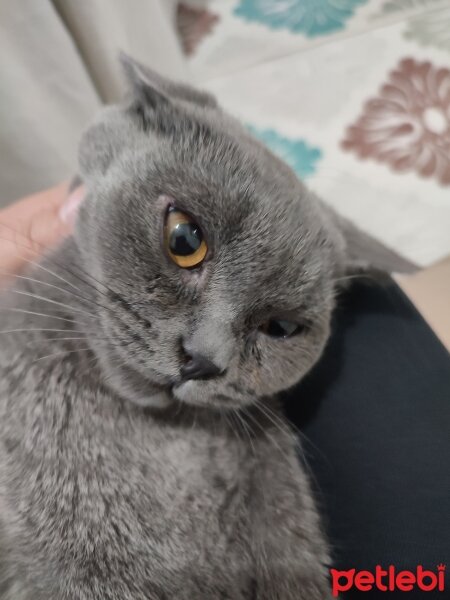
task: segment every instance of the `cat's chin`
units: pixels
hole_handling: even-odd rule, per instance
[[[215,393],[215,385],[211,382],[189,380],[173,386],[172,390],[172,394],[175,399],[182,403],[196,407],[207,407],[223,409],[238,409],[246,405],[250,404],[250,402],[237,401],[234,397],[229,397],[221,393]]]
[[[114,370],[106,360],[103,364],[104,380],[105,385],[121,398],[141,407],[163,410],[169,408],[176,403],[180,403],[194,407],[198,407],[218,409],[239,409],[252,403],[252,398],[241,397],[237,400],[236,395],[228,396],[222,389],[218,389],[217,383],[212,381],[193,380],[164,383],[145,378],[133,368],[123,365]]]
[[[139,406],[149,408],[159,409],[159,410],[168,408],[174,401],[170,388],[161,386],[139,379],[131,379],[125,380],[120,374],[112,374],[104,380],[106,384],[118,396]]]
[[[142,407],[151,408],[162,410],[167,408],[173,404],[173,399],[170,394],[170,392],[163,390],[165,391],[160,391],[153,394],[144,395],[140,395],[132,394],[127,398],[135,404]]]
[[[112,362],[109,355],[105,353],[98,353],[101,378],[105,386],[122,399],[142,407],[162,410],[171,406],[175,401],[171,391],[172,380],[167,376],[150,373],[151,377],[145,377],[137,370],[131,366],[123,363],[119,364],[116,361]]]

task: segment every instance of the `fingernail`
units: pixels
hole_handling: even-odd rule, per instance
[[[81,186],[77,188],[70,194],[65,202],[60,209],[59,214],[60,220],[69,225],[73,225],[80,205],[84,199],[85,193],[84,187]]]

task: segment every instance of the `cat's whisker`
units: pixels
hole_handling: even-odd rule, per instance
[[[295,433],[301,438],[307,439],[303,432],[297,427],[289,422],[289,423],[282,421],[284,420],[269,407],[261,402],[260,400],[256,400],[255,404],[260,411],[271,421],[274,426],[284,433],[290,436],[294,435]]]
[[[274,425],[277,423],[282,430],[289,435],[292,435],[295,430],[300,436],[304,434],[293,424],[289,420],[289,422],[284,421],[275,411],[265,404],[263,404],[258,398],[255,402],[258,406],[260,410],[262,410],[267,417],[268,418],[272,417]]]
[[[82,330],[63,329],[43,328],[20,328],[14,329],[4,330],[0,331],[0,334],[8,334],[26,332],[53,332],[76,333],[86,333]]]
[[[84,335],[85,336],[71,337],[55,337],[41,338],[37,340],[31,340],[25,343],[30,344],[40,344],[57,341],[73,341],[80,340],[99,341],[103,341],[107,338],[100,338]]]
[[[251,448],[253,452],[254,456],[256,456],[256,450],[252,439],[253,433],[249,424],[245,422],[245,418],[239,413],[239,410],[235,410],[231,412],[234,414],[238,420],[242,425],[243,430],[246,434],[248,438]]]
[[[80,292],[81,290],[71,282],[65,279],[61,276],[53,271],[49,269],[37,261],[31,260],[21,255],[16,251],[16,252],[20,257],[23,261],[42,270],[52,276],[58,279],[64,283],[70,286],[77,291]],[[12,275],[18,278],[25,279],[39,283],[45,283],[38,280],[35,280],[24,276],[18,275]],[[39,256],[37,252],[33,249],[29,248],[34,253]],[[11,276],[11,274],[7,273],[3,273],[3,274]],[[47,260],[51,260],[47,255],[46,257]],[[0,237],[0,239],[5,239],[3,238]]]
[[[214,416],[211,421],[211,422],[213,425],[215,433],[215,438],[218,439],[219,435],[220,427],[214,414]],[[219,407],[219,417],[221,412],[220,408]]]
[[[79,308],[74,307],[65,303],[64,303],[29,292],[22,291],[20,290],[10,289],[9,292],[29,297],[63,307],[70,311],[78,312],[87,316],[91,318],[97,318],[97,315],[94,314]]]
[[[306,437],[302,431],[294,424],[291,421],[287,422],[282,419],[279,414],[275,413],[275,411],[265,404],[263,404],[260,400],[256,400],[256,404],[260,405],[260,410],[263,406],[266,416],[271,415],[288,434],[292,435],[293,433],[297,433],[301,437]]]
[[[84,302],[86,302],[110,312],[117,319],[117,313],[109,306],[86,297],[79,293],[74,293],[62,287],[30,277],[15,274],[17,275],[11,275],[18,279],[26,280],[55,289],[62,292],[70,295]],[[35,261],[29,260],[23,257],[23,260],[32,265],[44,271],[66,283],[79,292],[81,292],[80,288],[63,278],[53,271],[47,268]],[[93,285],[81,278],[75,273],[71,272],[70,269],[65,268],[65,270],[90,287],[108,299],[108,295],[104,294]],[[48,257],[45,259],[49,260],[59,266],[57,262]],[[83,312],[79,309],[73,307],[73,310],[79,312]],[[60,303],[62,306],[66,306],[64,304]],[[20,293],[17,290],[16,293]],[[115,293],[111,290],[112,293]]]
[[[73,353],[88,351],[92,352],[92,350],[89,346],[85,348],[79,348],[65,351],[61,351],[41,356],[33,360],[31,363],[32,364],[45,359],[55,357],[62,356]]]
[[[40,253],[30,246],[11,239],[0,236],[0,239],[13,243],[15,245],[17,254],[24,262],[37,267],[45,271],[56,278],[66,283],[75,289],[81,291],[78,287],[66,280],[58,274],[51,270],[45,267],[39,262],[31,260],[21,255],[17,250],[17,246],[21,246],[34,254],[40,258],[42,257]],[[45,253],[45,259],[60,268],[61,268],[98,293],[108,299],[108,295],[100,290],[94,285],[78,275],[66,266],[60,264],[51,256]],[[89,277],[102,286],[111,293],[115,293],[107,285],[101,282],[80,267],[76,268],[87,277]],[[8,227],[13,233],[19,234],[13,228],[0,222],[0,226]],[[44,252],[46,248],[37,242],[31,241],[41,247]],[[92,300],[90,301],[97,304]]]
[[[222,430],[226,432],[230,430],[230,426],[229,422],[226,417],[225,411],[224,411],[223,407],[219,406],[218,409],[220,420],[220,425],[222,428]]]
[[[244,443],[239,433],[240,429],[239,425],[239,421],[236,426],[236,422],[233,418],[233,411],[224,411],[224,415],[226,420],[227,420],[230,430],[235,434],[237,438],[240,443]]]
[[[263,427],[251,413],[252,412],[245,410],[247,409],[242,409],[245,414],[254,422],[271,443],[275,446],[282,456],[287,456],[287,452],[283,449],[274,437],[268,432],[266,428]],[[260,408],[255,402],[255,407],[260,410]]]
[[[259,399],[255,403],[260,411],[264,406],[264,413],[267,417],[271,414],[276,420],[286,433],[292,435],[293,433],[297,434],[300,439],[305,441],[312,448],[330,465],[328,458],[324,454],[297,426],[289,421],[289,423],[285,423],[271,408],[266,405],[263,405]],[[304,445],[300,443],[302,461],[310,476],[314,481],[318,489],[321,489],[314,474],[313,470],[308,461],[305,450]]]
[[[10,274],[4,271],[0,271],[0,274],[14,277],[14,278],[32,282],[61,291],[61,292],[69,294],[81,299],[82,297],[68,290],[55,285],[48,282],[42,281],[35,278],[25,276],[17,274]],[[26,261],[35,266],[40,267],[39,263],[35,263],[34,261]]]
[[[5,272],[0,271],[0,274],[11,276],[15,278],[32,282],[51,288],[55,289],[64,293],[72,296],[84,302],[87,302],[95,306],[102,308],[111,312],[113,312],[112,309],[97,302],[81,295],[56,285],[30,277],[25,276],[16,274],[9,274]],[[50,274],[58,276],[55,274],[38,263],[33,261],[26,261],[39,268],[42,268]],[[76,290],[81,291],[80,289],[74,286],[62,278],[58,278],[67,283]]]
[[[73,323],[78,323],[75,319],[67,317],[61,317],[56,315],[32,311],[19,308],[9,307],[0,306],[0,310],[22,313],[37,316],[56,319],[61,321]]]
[[[51,258],[48,254],[48,249],[42,244],[37,241],[27,237],[22,233],[16,230],[8,224],[0,223],[0,227],[8,229],[13,233],[33,244],[41,249],[40,253],[31,245],[20,242],[16,239],[12,240],[8,238],[0,236],[0,239],[11,243],[16,246],[20,246],[41,258],[44,254],[46,260],[50,260],[54,265],[70,273],[87,285],[89,285],[94,289],[101,293],[95,286],[82,279],[74,273],[66,266],[62,265],[55,260],[53,256]],[[78,270],[82,272],[85,275],[104,287],[107,291],[112,292],[104,283],[99,281],[89,273],[78,267]],[[25,261],[34,264],[39,264],[24,257],[20,257]],[[48,272],[58,278],[61,277],[55,273],[53,273],[49,270]]]
[[[255,402],[255,405],[261,412],[274,426],[276,428],[283,433],[289,436],[293,436],[296,432],[301,438],[304,435],[296,426],[286,422],[276,413],[269,407],[257,399]]]
[[[224,417],[231,431],[236,435],[237,439],[241,442],[241,438],[239,434],[239,428],[237,427],[236,426],[235,422],[232,417],[232,411],[223,411]]]
[[[279,429],[282,433],[286,433],[292,435],[293,433],[287,424],[282,421],[280,417],[266,406],[257,398],[254,403],[255,405],[268,420],[273,424],[275,428]]]

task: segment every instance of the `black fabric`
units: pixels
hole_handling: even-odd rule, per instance
[[[407,600],[419,598],[450,598],[450,583],[448,575],[450,568],[450,356],[409,301],[394,283],[386,286],[358,283],[341,296],[333,325],[333,333],[322,360],[302,383],[285,395],[287,415],[302,434],[305,458],[309,466],[333,551],[334,567],[344,570],[351,568],[373,570],[377,564],[415,571],[418,564],[435,571],[439,563],[447,563],[446,592],[363,592],[355,590],[345,593],[344,598],[374,598],[401,597]]]

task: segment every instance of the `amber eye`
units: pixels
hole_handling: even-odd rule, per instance
[[[201,228],[186,214],[181,211],[174,208],[169,208],[166,216],[164,237],[166,246],[170,257],[180,268],[193,268],[198,266],[203,262],[208,250]]]
[[[300,325],[300,324],[280,319],[271,319],[264,323],[260,328],[262,332],[271,337],[278,338],[287,338],[297,334],[304,330],[304,326]]]

